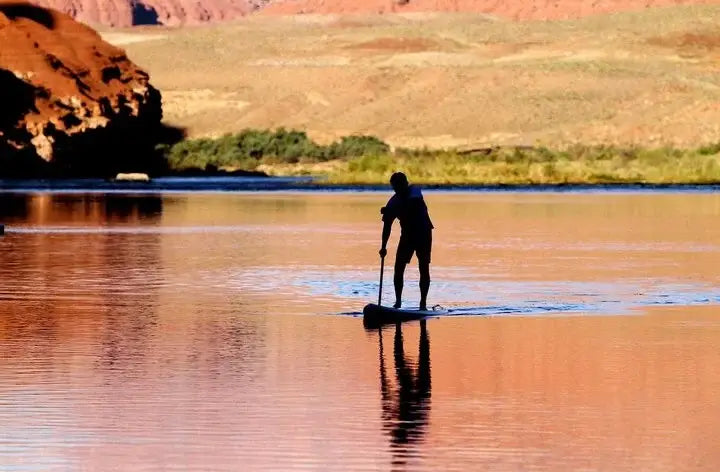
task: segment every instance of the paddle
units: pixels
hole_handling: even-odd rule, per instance
[[[380,280],[379,286],[378,301],[378,306],[381,306],[382,288],[383,282],[384,264],[384,260],[385,256],[381,256]]]
[[[386,242],[383,238],[383,245],[382,250],[380,253],[381,258],[380,279],[379,285],[378,302],[378,307],[382,306],[381,305],[382,289],[383,282],[384,266],[384,259],[386,254],[384,242]],[[381,215],[384,215],[386,207],[381,207],[380,210]],[[384,235],[384,227],[383,229],[383,237]],[[385,252],[385,254],[382,253]]]

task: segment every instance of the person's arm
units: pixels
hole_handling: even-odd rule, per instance
[[[391,208],[383,207],[380,211],[382,215],[383,224],[381,248],[379,252],[380,256],[384,258],[387,253],[386,246],[390,236],[393,222],[395,218],[392,216],[392,212]]]
[[[380,256],[384,258],[387,253],[386,246],[390,236],[392,227],[392,220],[388,221],[384,221],[382,236],[382,242],[380,252]]]

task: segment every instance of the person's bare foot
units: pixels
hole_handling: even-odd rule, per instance
[[[402,308],[401,307],[401,301],[396,301],[394,305],[393,304],[393,308],[398,309]]]
[[[419,307],[419,311],[427,311],[427,308],[426,303],[422,302],[421,302]]]

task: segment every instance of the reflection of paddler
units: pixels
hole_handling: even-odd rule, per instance
[[[429,420],[431,389],[430,346],[425,320],[421,324],[417,369],[412,369],[405,358],[401,325],[397,324],[395,329],[394,344],[394,359],[396,379],[396,391],[394,396],[385,371],[383,350],[382,331],[379,331],[380,359],[380,373],[383,419],[385,430],[390,434],[391,448],[398,453],[404,453],[406,446],[420,442],[426,430]]]
[[[0,224],[0,236],[4,235],[4,225],[2,224]]]

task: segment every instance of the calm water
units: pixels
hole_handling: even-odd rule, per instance
[[[427,193],[427,199],[436,228],[430,303],[453,309],[450,316],[367,332],[356,314],[376,296],[378,277],[379,209],[388,193],[291,193],[112,195],[0,194],[0,219],[9,231],[0,241],[0,471],[141,470],[495,470],[710,471],[720,466],[720,193]],[[417,304],[416,265],[408,269],[407,304]],[[383,299],[392,299],[389,285]]]

